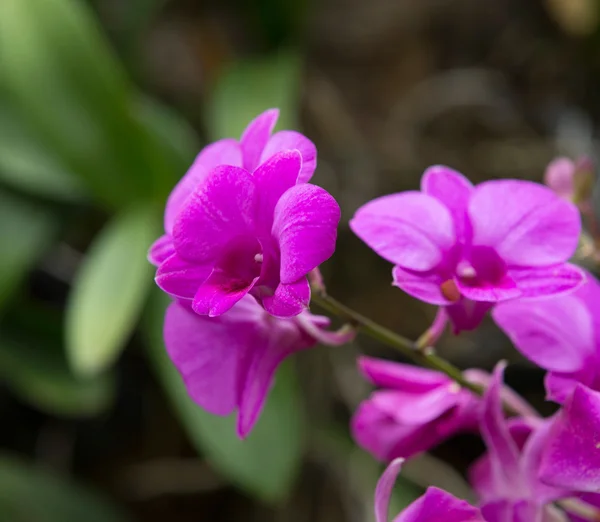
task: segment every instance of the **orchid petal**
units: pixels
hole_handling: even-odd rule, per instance
[[[212,169],[220,165],[229,165],[242,167],[242,152],[239,143],[233,139],[223,139],[209,145],[204,148],[197,156],[194,162],[187,172],[174,188],[167,201],[165,209],[165,218],[164,223],[166,234],[171,234],[173,229],[174,223],[185,202],[190,195],[205,178]]]
[[[420,300],[431,304],[442,305],[447,305],[451,303],[442,291],[442,284],[448,279],[434,271],[426,272],[417,272],[409,270],[405,270],[399,266],[395,266],[392,271],[393,277],[393,284],[408,294]]]
[[[265,309],[273,316],[282,318],[295,316],[301,313],[307,309],[310,301],[310,285],[305,277],[293,283],[287,284],[280,283],[277,287],[273,295],[263,297],[262,301]]]
[[[163,235],[156,240],[151,246],[148,253],[148,259],[150,263],[157,267],[175,253],[172,237],[169,235]]]
[[[445,522],[485,522],[479,510],[464,500],[459,499],[447,492],[435,487],[430,487],[426,490],[425,494],[408,506],[399,516],[394,519],[394,522],[437,522],[441,520]]]
[[[300,336],[297,328],[293,323],[281,321],[276,328],[269,331],[265,345],[262,349],[255,350],[252,360],[246,371],[245,383],[241,392],[237,427],[238,435],[244,439],[250,432],[256,423],[265,404],[268,393],[273,383],[275,373],[277,368],[285,358],[299,347],[298,341]]]
[[[198,265],[190,263],[180,258],[177,254],[174,254],[161,264],[157,271],[155,280],[157,285],[165,292],[175,297],[183,299],[192,299],[200,286],[211,274],[212,268],[210,265]]]
[[[256,169],[252,176],[256,187],[257,202],[255,207],[257,228],[264,234],[268,235],[273,224],[275,208],[284,193],[290,188],[295,186],[301,166],[301,157],[299,152],[294,150],[277,153]]]
[[[390,463],[378,481],[375,492],[375,514],[376,522],[388,522],[389,507],[392,491],[397,477],[401,469],[404,459],[396,459]]]
[[[269,109],[261,114],[251,121],[242,134],[240,141],[241,148],[243,155],[243,167],[250,172],[254,171],[259,165],[261,156],[268,142],[279,116],[279,109]]]
[[[555,193],[564,198],[570,197],[574,191],[574,177],[576,168],[575,164],[571,159],[564,157],[559,157],[552,161],[547,167],[544,176],[544,183],[555,192]]]
[[[482,436],[488,449],[492,473],[495,478],[493,483],[504,484],[506,488],[510,489],[514,487],[515,481],[519,481],[519,451],[510,433],[503,413],[501,399],[502,380],[505,364],[499,363],[494,370],[493,379],[483,398],[483,410],[481,424]]]
[[[261,163],[265,161],[278,152],[286,150],[298,150],[302,157],[302,165],[297,179],[297,183],[307,183],[311,178],[316,168],[317,160],[317,150],[313,142],[302,134],[295,131],[284,130],[273,134],[269,140],[262,154]]]
[[[341,215],[339,206],[333,197],[322,188],[309,184],[301,184],[293,187],[284,193],[275,208],[275,216],[272,230],[274,236],[278,239],[281,255],[280,279],[282,283],[289,284],[305,276],[313,269],[331,257],[335,249],[337,233],[337,228]]]
[[[523,298],[532,298],[554,296],[570,292],[582,286],[586,280],[585,272],[580,268],[574,265],[567,263],[541,268],[513,268],[508,270],[508,274],[516,283],[520,291]]]
[[[222,323],[217,319],[211,319],[197,315],[187,310],[177,303],[172,303],[168,308],[165,316],[164,331],[165,346],[169,356],[182,376],[189,394],[196,403],[211,413],[218,415],[229,415],[237,405],[237,379],[239,358],[246,349],[241,335],[236,335],[236,331]]]
[[[517,180],[491,180],[483,183],[474,188],[469,205],[469,214],[473,227],[473,244],[493,247],[508,265],[529,267],[542,266],[564,262],[573,254],[577,246],[581,225],[579,212],[574,205],[557,197],[550,189],[535,183]]]
[[[453,219],[457,238],[459,242],[465,241],[471,236],[471,226],[468,217],[467,211],[470,197],[473,190],[473,185],[467,178],[460,173],[448,167],[439,165],[430,167],[425,171],[421,180],[421,191],[424,193],[434,197],[443,203],[451,212]]]
[[[583,492],[600,492],[600,453],[598,435],[600,431],[600,392],[594,391],[581,385],[577,385],[572,395],[565,404],[562,411],[558,415],[549,437],[540,468],[540,479],[547,484],[557,487]]]
[[[492,312],[494,320],[523,354],[536,364],[547,370],[562,372],[571,372],[580,370],[594,352],[594,335],[591,315],[582,302],[571,294],[550,299],[538,300],[515,300],[498,304]]]
[[[462,296],[473,301],[480,301],[493,303],[504,300],[513,299],[520,296],[521,292],[514,280],[509,275],[504,275],[499,281],[491,282],[483,282],[473,285],[464,281],[458,277],[454,278],[455,283]]]
[[[349,225],[354,233],[383,258],[405,269],[420,271],[433,270],[444,258],[445,254],[454,244],[456,239],[453,220],[449,210],[438,200],[428,195],[412,191],[380,197],[359,208]]]
[[[175,223],[173,233],[175,248],[179,255],[187,260],[201,263],[213,261],[221,254],[221,250],[235,237],[249,232],[250,225],[253,221],[256,191],[251,175],[243,169],[231,166],[219,166],[212,170],[208,177],[192,194],[187,200]]]

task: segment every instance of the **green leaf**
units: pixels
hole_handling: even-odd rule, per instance
[[[151,266],[146,259],[148,248],[159,233],[158,220],[154,207],[149,206],[130,209],[115,217],[98,235],[89,249],[77,275],[68,303],[66,321],[66,337],[68,358],[76,374],[82,376],[94,375],[112,364],[122,350],[135,326],[145,300],[147,291],[153,283]]]
[[[126,522],[129,518],[119,510],[87,489],[66,480],[55,474],[25,462],[15,457],[6,454],[0,456],[0,520],[10,522]]]
[[[249,121],[265,110],[276,107],[281,111],[278,127],[284,129],[295,128],[299,96],[298,90],[301,62],[297,54],[287,51],[271,56],[265,59],[244,61],[234,64],[223,73],[213,90],[211,102],[208,106],[208,127],[213,139],[228,137],[239,137]]]
[[[21,283],[29,271],[35,264],[38,259],[51,244],[57,231],[58,225],[56,218],[43,208],[35,206],[22,199],[0,191],[0,250],[2,254],[0,258],[0,308],[4,305]]]
[[[197,135],[188,122],[168,107],[163,105],[148,97],[141,97],[136,107],[136,116],[146,130],[149,143],[154,143],[154,149],[159,151],[165,163],[165,167],[157,180],[157,194],[161,200],[165,200],[177,182],[191,165],[200,148]]]
[[[0,180],[17,189],[41,196],[64,201],[80,201],[85,198],[85,190],[83,185],[73,172],[68,169],[54,152],[46,149],[35,135],[18,116],[15,112],[5,104],[0,104]]]
[[[139,200],[157,196],[157,183],[169,169],[160,146],[151,139],[135,115],[135,106],[138,94],[126,77],[125,72],[108,45],[86,3],[80,0],[1,0],[0,5],[0,87],[8,103],[35,134],[35,140],[60,157],[66,169],[77,174],[99,201],[110,207],[120,207]]]
[[[271,391],[266,405],[256,426],[248,438],[242,441],[236,436],[236,416],[220,417],[211,415],[203,410],[190,399],[179,374],[167,356],[162,339],[162,328],[164,312],[168,299],[160,295],[151,300],[147,320],[148,346],[153,364],[192,442],[215,468],[239,487],[266,502],[276,503],[285,499],[293,486],[302,457],[304,445],[304,419],[298,387],[292,367],[286,364],[279,368],[275,386]]]
[[[77,379],[70,371],[64,356],[60,351],[43,345],[45,340],[34,340],[7,334],[3,331],[0,335],[0,376],[13,393],[33,406],[52,415],[65,416],[93,416],[105,410],[113,402],[115,390],[115,382],[112,375],[105,374],[87,379]]]

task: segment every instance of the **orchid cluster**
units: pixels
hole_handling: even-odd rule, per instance
[[[549,167],[545,185],[519,180],[492,180],[474,186],[462,174],[441,165],[426,169],[419,190],[384,196],[363,205],[349,223],[353,232],[380,256],[393,264],[393,284],[415,298],[439,307],[435,322],[418,343],[412,343],[377,325],[378,336],[424,366],[360,357],[357,365],[365,378],[378,388],[358,407],[350,428],[357,443],[388,465],[375,491],[376,522],[387,522],[390,495],[402,462],[461,432],[479,433],[488,450],[470,467],[468,477],[479,501],[475,506],[433,487],[396,517],[394,522],[425,522],[443,519],[449,522],[544,522],[600,520],[600,285],[591,274],[570,263],[581,237],[582,192],[581,169],[562,159]],[[360,329],[373,334],[374,324],[326,295],[318,267],[333,255],[341,210],[333,196],[310,181],[316,167],[317,151],[310,139],[294,131],[273,132],[279,113],[273,109],[261,114],[249,124],[239,140],[224,139],[205,147],[170,196],[165,209],[164,234],[150,247],[149,260],[157,267],[156,284],[173,299],[165,315],[164,335],[167,352],[180,373],[189,394],[199,406],[218,416],[237,412],[237,435],[245,438],[258,420],[279,364],[290,355],[320,344],[339,345],[349,342]],[[488,313],[524,356],[545,370],[547,399],[559,405],[555,415],[543,419],[525,400],[503,383],[504,362],[498,363],[492,375],[475,368],[461,372],[435,356],[432,346],[449,323],[454,333],[477,328]],[[311,299],[350,323],[337,332],[329,330],[329,318],[310,313]]]

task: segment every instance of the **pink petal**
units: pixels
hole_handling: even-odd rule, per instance
[[[265,161],[278,152],[286,150],[298,150],[302,157],[302,166],[296,183],[307,183],[311,178],[316,168],[317,160],[317,150],[313,142],[302,134],[294,131],[284,130],[276,133],[270,138],[262,154],[261,163]]]
[[[550,299],[538,300],[515,300],[498,304],[492,312],[493,318],[514,344],[526,357],[546,370],[564,372],[578,371],[594,353],[594,335],[591,315],[583,303],[571,294]]]
[[[252,289],[260,277],[261,269],[261,264],[255,260],[262,253],[260,243],[253,237],[240,236],[229,243],[216,263],[212,272],[206,281],[197,289],[192,306],[196,313],[213,317],[219,316],[226,312]]]
[[[446,307],[445,309],[452,326],[453,333],[457,334],[463,331],[471,331],[477,328],[482,322],[487,312],[493,308],[494,303],[483,301],[474,301],[461,297],[461,300]]]
[[[575,290],[586,282],[586,277],[585,272],[580,268],[574,265],[567,263],[543,268],[509,269],[508,274],[516,283],[522,293],[522,297],[532,298],[541,297],[553,296]]]
[[[496,282],[483,282],[472,286],[464,282],[459,278],[455,278],[454,281],[462,296],[473,301],[481,301],[493,303],[504,300],[513,299],[520,296],[521,292],[513,279],[510,276],[506,275]]]
[[[435,420],[459,404],[462,398],[459,394],[462,390],[453,383],[449,383],[445,386],[439,387],[429,392],[421,393],[400,392],[395,390],[387,390],[377,391],[372,394],[371,400],[380,410],[385,412],[399,423],[411,426],[418,426]]]
[[[310,285],[305,277],[295,282],[288,284],[280,283],[276,289],[274,295],[263,297],[262,301],[265,309],[272,315],[276,317],[290,317],[295,316],[305,311],[308,307],[310,300]]]
[[[505,364],[499,362],[494,371],[494,377],[486,391],[483,400],[483,409],[481,423],[481,431],[488,450],[491,468],[494,478],[494,484],[504,484],[508,492],[520,487],[519,480],[519,451],[509,431],[503,411],[501,400],[502,378]]]
[[[224,325],[218,320],[199,316],[187,310],[177,303],[172,303],[166,311],[164,330],[165,345],[170,358],[181,374],[188,392],[194,401],[212,414],[227,415],[237,406],[237,376],[239,359],[246,349],[241,336],[236,336],[234,330]]]
[[[454,221],[456,233],[459,242],[464,242],[471,236],[471,227],[467,213],[469,201],[473,188],[473,186],[469,180],[460,173],[446,166],[431,166],[425,172],[421,180],[421,189],[424,193],[434,197],[443,203],[450,211]]]
[[[170,235],[163,235],[154,242],[150,248],[148,254],[148,261],[157,267],[175,253],[172,239]]]
[[[199,287],[194,297],[192,305],[194,312],[201,315],[207,315],[210,317],[217,317],[227,312],[251,290],[258,280],[258,276],[251,280],[246,282],[245,286],[231,286],[231,280],[229,276],[221,271],[214,270],[207,280]]]
[[[455,419],[448,423],[441,422],[424,424],[419,426],[400,424],[370,400],[365,400],[358,408],[352,418],[351,425],[352,435],[357,444],[374,455],[378,460],[385,461],[398,457],[410,457],[431,449],[457,431]]]
[[[295,186],[301,166],[301,157],[299,152],[294,150],[277,153],[257,168],[253,175],[253,179],[256,186],[257,201],[255,210],[256,214],[257,226],[263,233],[268,235],[273,224],[275,208],[283,194],[290,188]]]
[[[413,365],[396,362],[364,356],[358,357],[358,365],[359,369],[364,376],[377,386],[385,388],[390,388],[415,393],[427,392],[451,382],[449,378],[443,374],[435,371],[417,367]]]
[[[164,224],[166,233],[171,235],[175,220],[182,208],[186,200],[189,196],[206,177],[211,170],[217,166],[222,165],[229,165],[242,167],[242,155],[240,144],[235,139],[223,139],[211,144],[207,146],[199,153],[191,167],[175,187],[168,198],[165,211],[165,220]]]
[[[171,295],[183,299],[192,299],[200,286],[209,276],[212,270],[212,266],[208,265],[199,265],[188,262],[180,258],[177,254],[174,254],[159,266],[155,279],[156,283],[162,290]]]
[[[598,447],[598,434],[600,434],[600,392],[593,391],[579,384],[558,415],[550,434],[550,438],[545,450],[540,469],[540,479],[550,485],[580,492],[600,492],[600,451]]]
[[[528,267],[533,266],[542,266],[564,262],[573,254],[577,246],[581,226],[579,212],[575,206],[559,198],[548,188],[532,182],[513,180],[493,180],[482,183],[474,189],[469,206],[469,214],[473,229],[473,244],[493,247],[508,265]]]
[[[574,188],[574,176],[576,168],[575,164],[571,159],[564,157],[559,157],[552,161],[547,167],[544,176],[544,183],[561,197],[568,198],[573,194]]]
[[[397,477],[401,469],[404,459],[396,459],[390,463],[378,481],[375,492],[375,514],[376,522],[388,522],[389,505],[393,488]]]
[[[341,215],[339,206],[333,197],[322,188],[309,184],[302,184],[293,187],[284,193],[276,206],[272,231],[274,236],[278,239],[281,255],[280,276],[282,283],[290,283],[304,277],[313,269],[331,257],[335,249],[337,229]]]
[[[212,262],[221,254],[221,250],[234,238],[240,235],[250,234],[250,227],[253,222],[256,191],[251,174],[241,168],[229,166],[219,166],[212,170],[208,177],[192,194],[187,200],[175,223],[173,233],[175,248],[179,255],[188,260],[202,263]]]
[[[526,441],[523,449],[520,464],[525,483],[529,484],[529,489],[531,492],[531,497],[536,500],[539,504],[547,504],[559,499],[569,496],[570,492],[565,490],[549,486],[541,482],[538,477],[542,455],[547,444],[553,422],[553,419],[544,419],[532,432]]]
[[[276,369],[287,356],[296,351],[305,347],[301,342],[299,330],[293,322],[280,319],[273,325],[267,325],[263,335],[264,341],[262,346],[255,346],[251,363],[246,372],[245,379],[245,384],[241,392],[237,429],[240,437],[245,438],[253,428],[265,404],[268,393],[272,386]]]
[[[379,255],[389,261],[405,269],[420,271],[427,271],[433,269],[444,260],[445,253],[454,245],[456,239],[453,220],[449,210],[438,200],[428,195],[417,192],[407,192],[380,197],[360,207],[350,222],[350,227],[354,233]]]
[[[252,120],[243,133],[240,140],[241,149],[243,154],[243,166],[247,171],[253,172],[258,167],[262,153],[266,146],[280,114],[278,109],[269,109]]]
[[[546,399],[555,402],[559,404],[563,404],[573,392],[579,382],[587,386],[590,379],[586,377],[590,373],[594,373],[594,370],[590,370],[585,367],[581,372],[569,373],[548,372],[544,379],[544,383],[546,391]]]
[[[394,519],[394,522],[438,522],[442,520],[445,522],[485,522],[478,509],[470,505],[467,501],[459,499],[448,493],[435,487],[430,487],[426,490],[425,494],[408,506],[398,517]]]
[[[395,266],[392,271],[393,277],[393,284],[401,289],[408,294],[420,300],[431,304],[442,305],[447,305],[451,303],[442,292],[442,285],[446,280],[446,278],[434,271],[426,272],[417,272],[405,270],[398,266]]]

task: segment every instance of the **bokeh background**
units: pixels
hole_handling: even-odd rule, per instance
[[[557,154],[595,155],[594,131],[600,117],[600,40],[597,0],[0,0],[0,457],[0,522],[200,522],[366,522],[372,520],[372,491],[382,467],[354,446],[348,432],[349,415],[370,390],[355,372],[356,355],[362,352],[392,358],[395,354],[361,336],[352,346],[302,353],[282,369],[258,428],[244,444],[235,439],[234,420],[210,417],[190,402],[162,346],[161,330],[165,299],[153,287],[153,269],[146,261],[147,247],[160,234],[163,201],[204,144],[224,136],[237,137],[248,121],[266,108],[281,108],[280,128],[302,129],[316,144],[320,153],[315,181],[337,197],[344,211],[337,253],[323,268],[330,294],[407,336],[416,338],[431,322],[435,312],[391,287],[390,267],[350,234],[346,223],[358,206],[377,195],[416,187],[424,167],[442,162],[462,171],[474,181],[502,177],[541,180],[546,163]],[[513,362],[507,380],[543,410],[542,374],[521,360],[489,322],[475,333],[442,339],[440,352],[460,366],[490,367],[502,356]],[[483,449],[477,438],[459,437],[407,465],[395,499],[396,507],[406,504],[431,482],[468,497],[463,475],[466,465]]]

